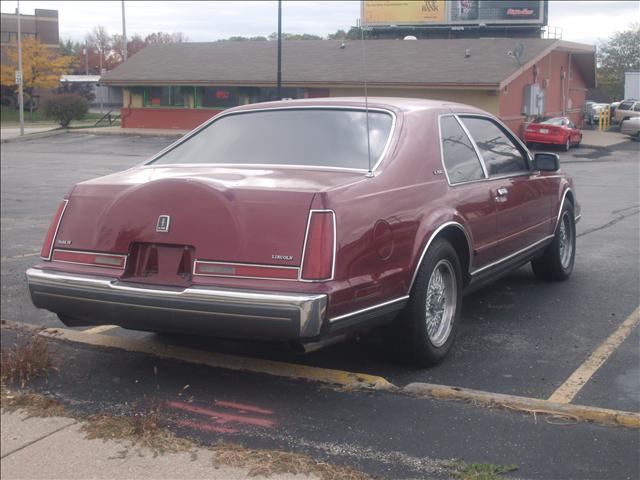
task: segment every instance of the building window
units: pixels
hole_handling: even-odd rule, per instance
[[[4,31],[6,32],[1,32],[1,42],[4,43],[8,43],[17,42],[17,33],[13,32],[8,32]]]
[[[144,87],[144,101],[143,105],[146,107],[185,107],[185,88],[189,87],[173,86],[155,86],[153,87]]]
[[[239,89],[235,87],[195,87],[195,104],[196,108],[227,108],[239,105]]]

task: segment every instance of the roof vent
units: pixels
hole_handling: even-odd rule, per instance
[[[471,56],[471,52],[470,49],[467,48],[465,51],[465,58],[469,58]]]
[[[346,48],[346,44],[343,42],[341,42],[341,44],[339,48],[341,49],[345,49]]]
[[[403,40],[417,40],[416,36],[410,35],[408,35],[404,37]]]

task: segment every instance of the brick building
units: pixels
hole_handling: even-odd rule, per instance
[[[283,43],[283,97],[299,98],[323,96],[358,96],[364,94],[364,80],[368,81],[368,95],[442,99],[474,105],[498,116],[517,133],[522,133],[522,125],[536,114],[548,116],[567,115],[576,123],[580,123],[587,89],[595,86],[595,49],[591,46],[558,40],[535,38],[476,38],[472,39],[370,40],[364,45],[359,41],[287,41]],[[102,77],[101,84],[123,87],[122,127],[172,128],[181,129],[192,128],[224,109],[232,106],[275,99],[276,42],[217,42],[160,45],[148,47]],[[531,109],[531,92],[535,95],[536,109]],[[366,48],[366,67],[363,63],[363,48]]]

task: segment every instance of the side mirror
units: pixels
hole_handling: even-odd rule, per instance
[[[550,171],[554,172],[560,170],[560,163],[559,156],[554,153],[536,153],[534,157],[534,165],[535,169],[542,171]]]

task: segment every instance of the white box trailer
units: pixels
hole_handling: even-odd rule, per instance
[[[634,71],[632,72],[625,72],[624,98],[625,99],[631,99],[640,100],[640,71]]]

